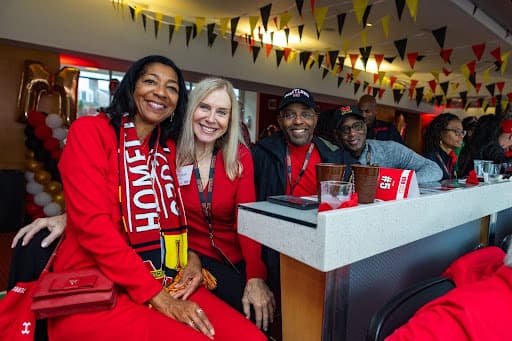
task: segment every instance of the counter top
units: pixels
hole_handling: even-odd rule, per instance
[[[512,206],[512,181],[468,187],[460,188],[434,194],[430,194],[404,200],[388,201],[318,213],[314,210],[300,210],[282,206],[268,202],[258,202],[240,205],[238,216],[238,232],[247,236],[284,254],[323,272],[332,270],[455,227],[505,209]]]

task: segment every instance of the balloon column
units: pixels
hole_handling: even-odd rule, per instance
[[[57,166],[68,130],[64,127],[62,118],[56,114],[47,114],[37,111],[30,111],[27,116],[27,125],[25,129],[25,144],[27,148],[25,171],[26,185],[26,213],[34,219],[39,217],[54,216],[63,212],[65,206],[60,175]]]

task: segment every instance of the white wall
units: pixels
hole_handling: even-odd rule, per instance
[[[354,100],[362,95],[362,87],[354,97],[352,85],[344,84],[338,89],[336,78],[329,75],[322,81],[322,71],[315,66],[310,71],[304,71],[299,64],[298,58],[290,64],[283,61],[277,69],[275,53],[266,58],[263,48],[255,64],[252,61],[252,56],[245,45],[240,45],[234,57],[231,57],[231,45],[229,39],[218,37],[212,49],[207,47],[206,29],[187,48],[185,42],[185,28],[175,33],[172,42],[169,46],[167,27],[161,27],[158,38],[154,38],[153,21],[147,20],[147,32],[143,31],[142,21],[132,22],[128,8],[124,8],[123,14],[115,10],[111,0],[2,0],[0,15],[0,38],[110,57],[132,61],[149,54],[161,54],[169,56],[184,70],[239,79],[286,88],[300,86],[308,89],[315,93],[339,97]],[[422,102],[419,108],[404,94],[399,107],[411,111],[432,112],[432,107]],[[387,90],[383,99],[379,103],[394,106],[391,90]],[[372,83],[374,76],[361,74],[359,79]]]

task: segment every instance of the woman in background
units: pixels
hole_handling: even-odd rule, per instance
[[[467,132],[463,129],[461,120],[456,115],[449,113],[443,113],[434,118],[425,131],[424,146],[425,157],[437,163],[443,172],[443,180],[448,179],[454,179],[458,177],[456,168],[457,158],[456,149],[462,146],[463,139]]]

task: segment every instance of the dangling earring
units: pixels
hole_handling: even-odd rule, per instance
[[[171,114],[169,118],[169,122],[170,124],[174,121],[173,120],[175,113],[174,112],[172,113]]]

